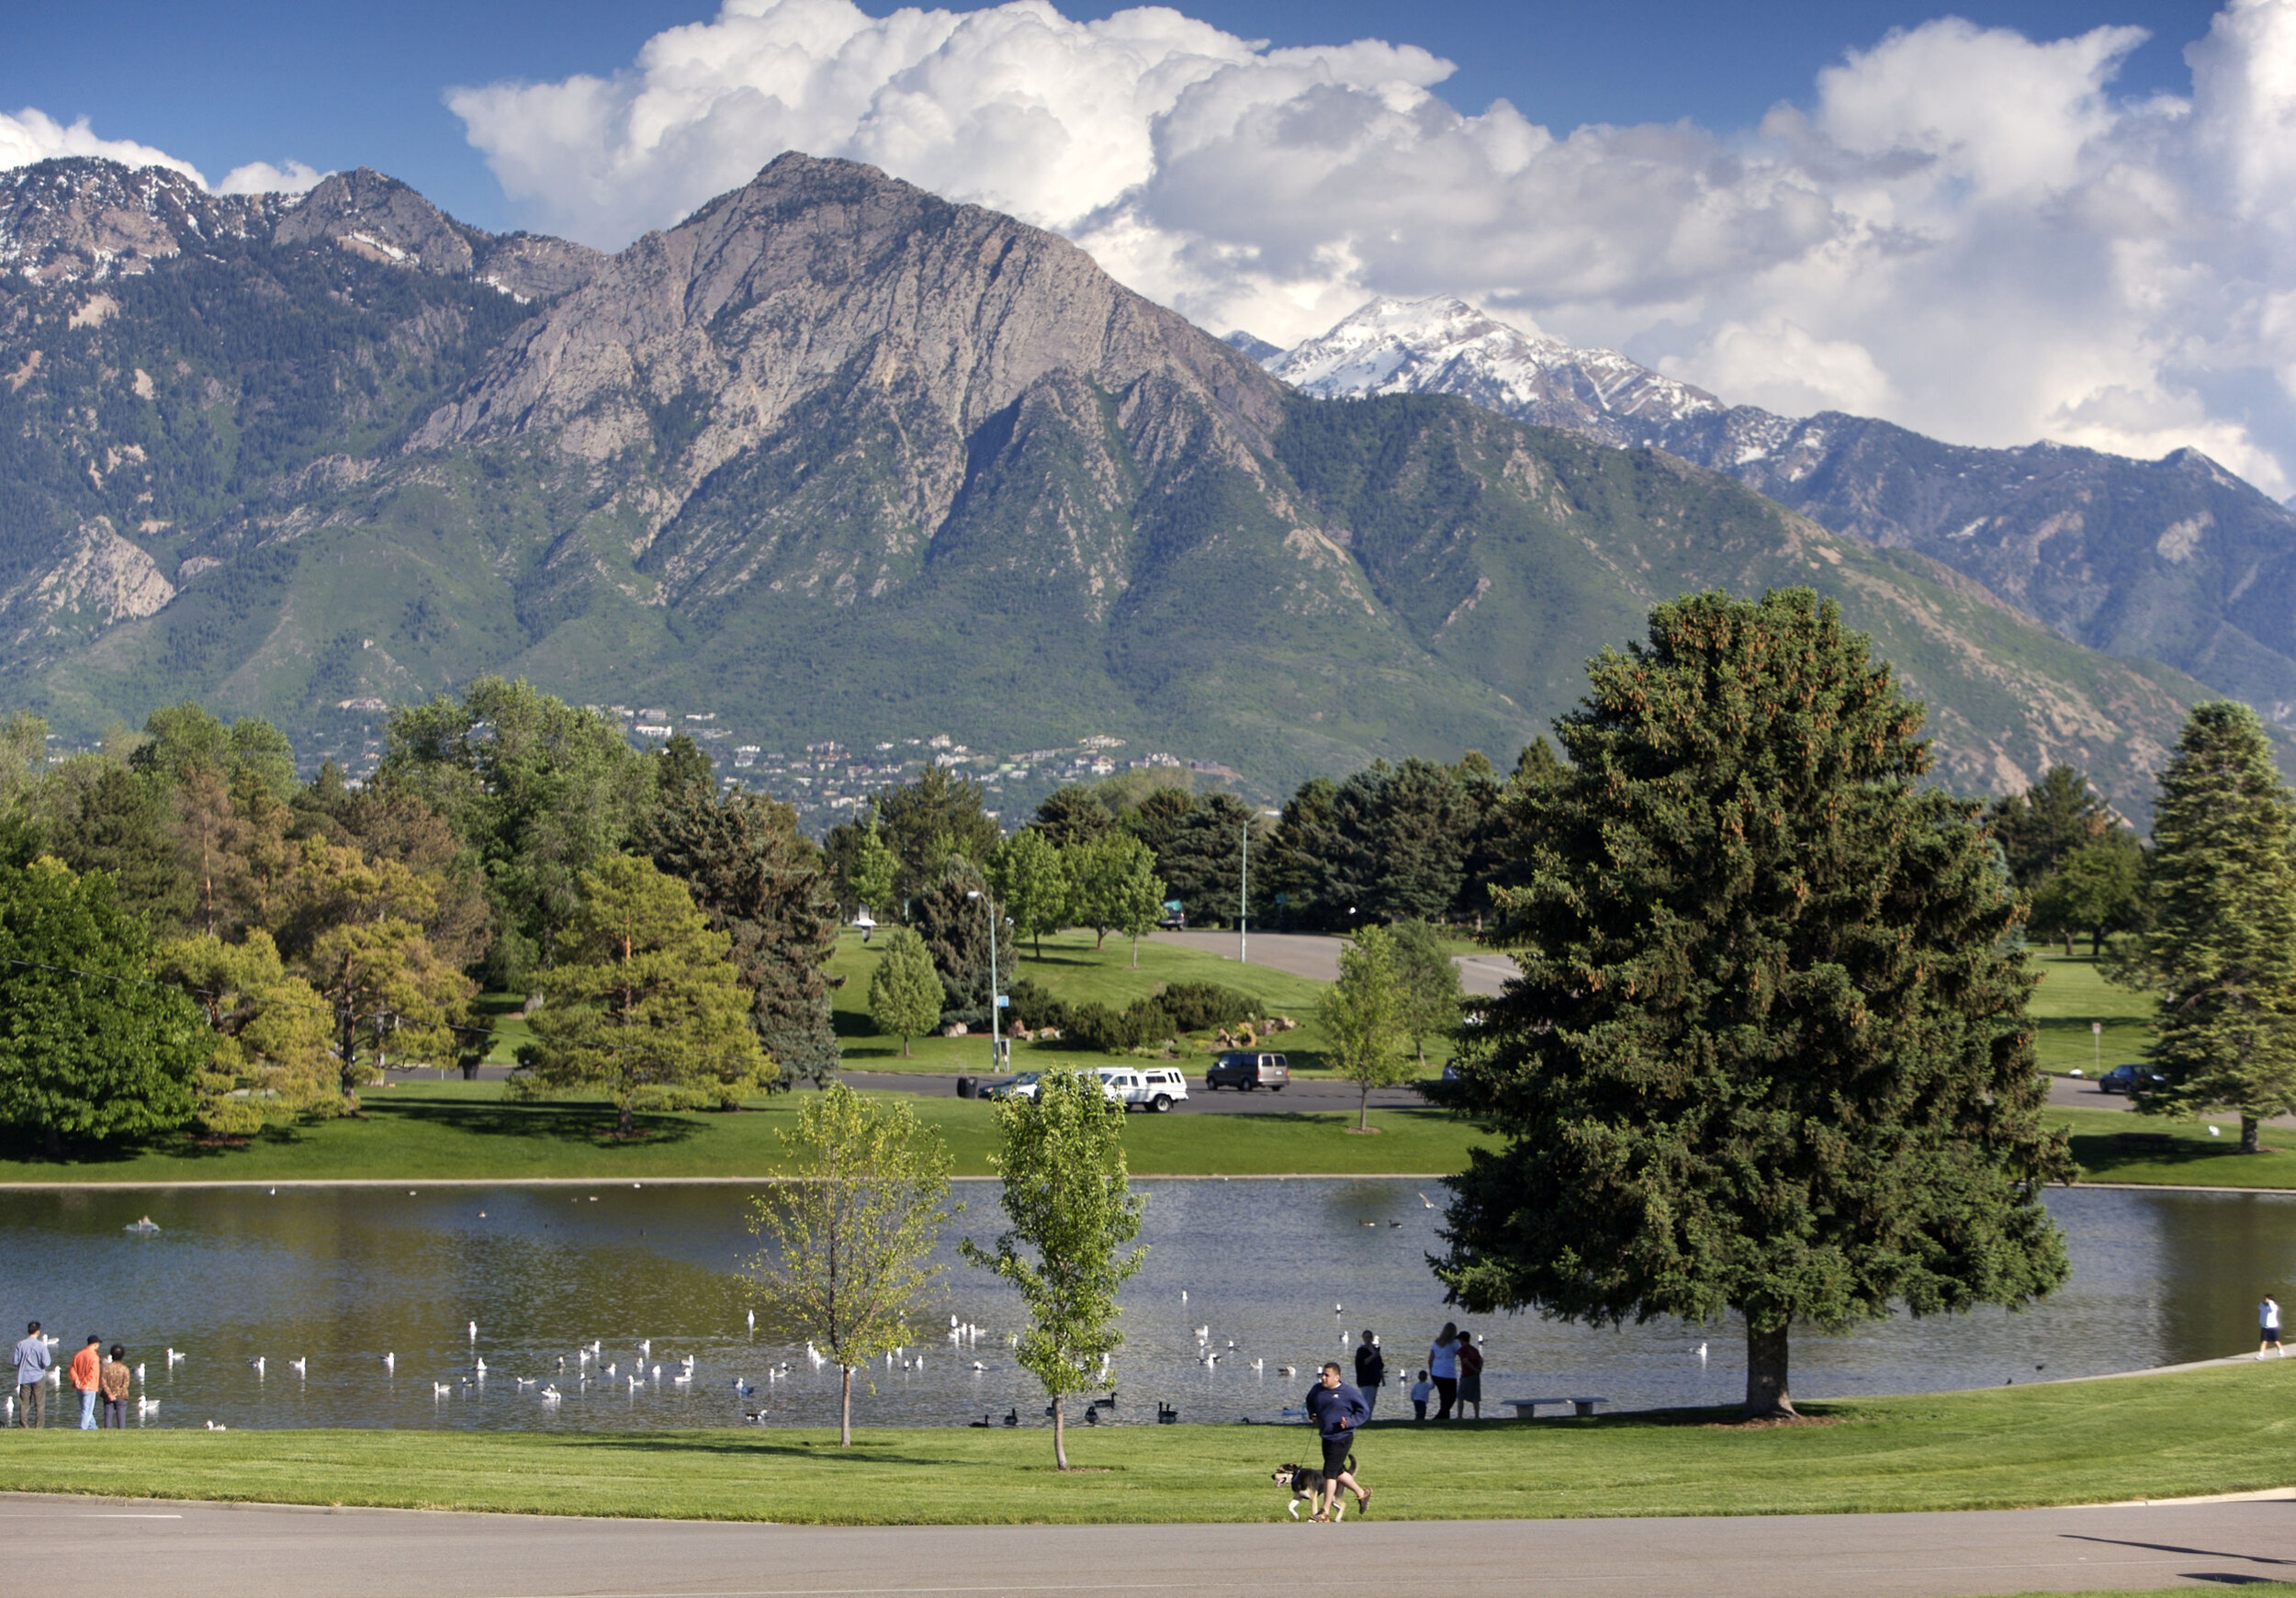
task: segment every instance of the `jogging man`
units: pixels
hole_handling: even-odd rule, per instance
[[[1309,1390],[1304,1402],[1310,1420],[1317,1425],[1322,1445],[1324,1485],[1322,1504],[1314,1516],[1317,1523],[1333,1521],[1342,1487],[1357,1494],[1359,1513],[1367,1512],[1372,1492],[1359,1484],[1347,1467],[1357,1430],[1369,1416],[1369,1408],[1359,1390],[1343,1380],[1341,1367],[1334,1361],[1323,1365],[1318,1385]]]
[[[2284,1357],[2285,1350],[2281,1344],[2280,1308],[2273,1295],[2266,1294],[2259,1307],[2260,1344],[2257,1358],[2261,1360],[2273,1351]]]

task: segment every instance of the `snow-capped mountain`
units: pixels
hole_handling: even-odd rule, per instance
[[[2159,659],[2296,726],[2296,514],[2192,449],[2147,462],[2043,442],[2009,450],[1948,445],[1882,421],[1830,411],[1798,419],[1726,402],[1610,350],[1582,350],[1501,321],[1454,298],[1370,303],[1322,336],[1280,352],[1243,332],[1228,339],[1277,377],[1322,399],[1427,392],[1458,396],[1506,416],[1626,447],[1653,447],[1729,475],[1829,528],[1883,546],[1912,548],[1956,568],[2065,636],[2110,654]]]
[[[1694,416],[1724,411],[1716,397],[1652,370],[1613,350],[1581,350],[1502,321],[1455,298],[1413,300],[1382,299],[1364,307],[1322,336],[1261,361],[1270,374],[1311,394],[1330,398],[1417,392],[1452,393],[1520,420],[1576,431],[1615,446],[1652,443],[1652,433]]]

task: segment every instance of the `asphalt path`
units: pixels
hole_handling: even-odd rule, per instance
[[[1338,953],[1346,941],[1337,935],[1249,932],[1244,950],[1247,963],[1322,981],[1336,981]],[[1500,994],[1503,983],[1517,973],[1513,960],[1507,956],[1476,953],[1453,956],[1453,962],[1460,968],[1463,991],[1470,995],[1489,996]],[[1238,938],[1234,932],[1203,931],[1153,932],[1152,940],[1217,954],[1232,961],[1238,955]]]
[[[1714,1598],[1942,1598],[2033,1592],[2191,1585],[2222,1589],[2296,1576],[2296,1502],[2278,1501],[1928,1514],[1519,1522],[1349,1522],[1335,1527],[1289,1525],[842,1528],[219,1505],[22,1495],[0,1498],[10,1592],[84,1598],[240,1598],[251,1592],[326,1598],[651,1598],[658,1595],[1232,1594],[1336,1589],[1384,1598],[1663,1593]],[[1264,1494],[1270,1516],[1280,1516],[1281,1496],[1272,1485],[1241,1483],[1237,1492]]]

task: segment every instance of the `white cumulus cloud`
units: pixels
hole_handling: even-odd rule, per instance
[[[159,167],[177,172],[218,194],[304,193],[326,175],[301,161],[288,159],[283,166],[259,161],[232,168],[219,184],[211,184],[194,164],[157,148],[130,141],[105,139],[95,133],[84,116],[68,126],[36,108],[27,107],[14,114],[0,113],[0,171],[51,159],[79,157],[110,160],[132,168]]]
[[[1947,18],[1893,32],[1821,72],[1806,98],[1738,131],[1676,124],[1554,129],[1508,102],[1461,109],[1439,94],[1451,65],[1403,40],[1268,51],[1169,8],[1146,7],[1082,23],[1037,0],[972,11],[905,9],[873,18],[845,0],[727,0],[715,18],[658,34],[621,73],[453,90],[448,102],[530,222],[610,247],[676,219],[789,149],[865,161],[951,197],[992,205],[1075,238],[1127,283],[1220,331],[1240,326],[1281,343],[1319,332],[1371,296],[1456,293],[1578,342],[1612,344],[1733,399],[1796,412],[1829,407],[1875,413],[1955,441],[2003,445],[2045,436],[2146,455],[2193,444],[2282,495],[2296,477],[2296,0],[2231,0],[2189,51],[2189,96],[2130,97],[2113,81],[2141,31],[2110,26],[2053,40]]]
[[[213,188],[218,194],[237,195],[276,193],[299,195],[307,192],[327,175],[304,162],[289,159],[283,167],[260,161],[235,167]]]
[[[12,115],[0,112],[0,170],[28,165],[44,160],[66,157],[92,157],[115,161],[132,167],[159,166],[180,172],[205,186],[205,180],[194,166],[160,150],[130,141],[106,140],[94,133],[86,117],[66,126],[37,108],[27,107]]]

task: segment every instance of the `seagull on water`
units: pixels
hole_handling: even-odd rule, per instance
[[[300,1378],[307,1374],[307,1356],[295,1358],[289,1362],[289,1369]]]
[[[249,1361],[249,1366],[260,1378],[264,1374],[265,1361],[264,1356],[258,1356]]]
[[[1431,1210],[1436,1208],[1424,1195],[1424,1191],[1420,1191],[1417,1195],[1421,1199],[1424,1207]]]
[[[543,1388],[539,1395],[546,1402],[555,1402],[559,1401],[562,1396],[557,1388],[553,1385]]]
[[[395,1352],[388,1352],[381,1357],[388,1374],[395,1374]]]
[[[175,1365],[184,1361],[186,1356],[181,1352],[170,1347],[165,1350],[167,1364],[171,1368]]]
[[[475,1320],[468,1322],[468,1334],[470,1341],[475,1344],[478,1334],[478,1327]]]
[[[433,1381],[434,1400],[445,1398],[451,1395],[452,1388],[448,1383]]]

